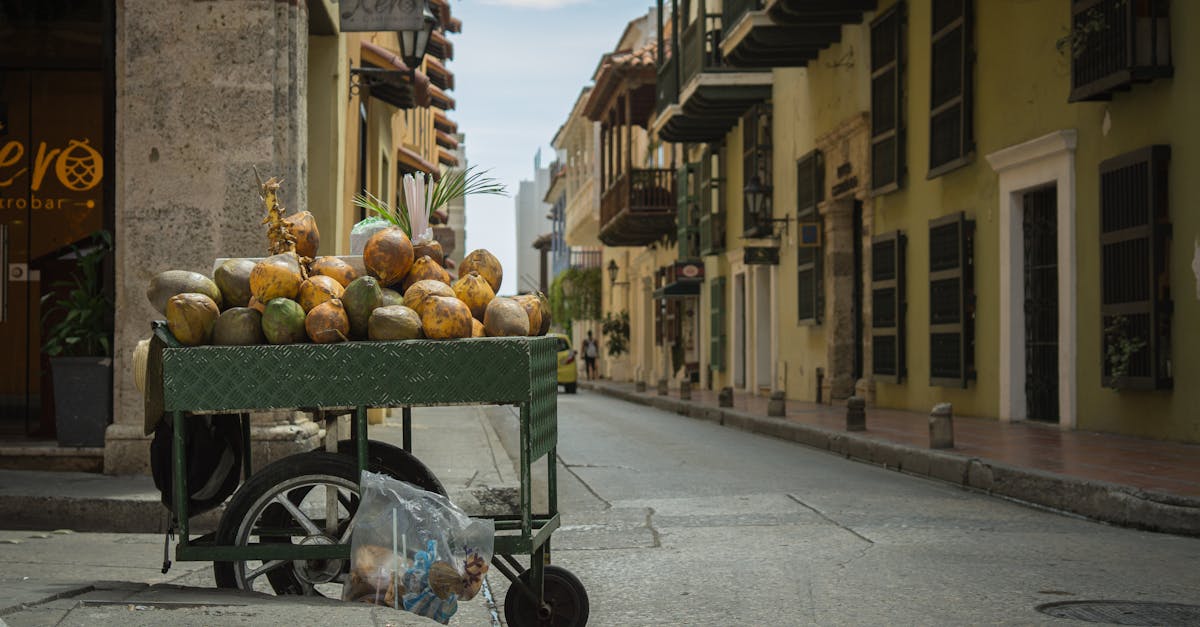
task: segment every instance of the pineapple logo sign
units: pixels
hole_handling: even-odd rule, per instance
[[[95,200],[80,201],[67,197],[47,197],[39,194],[51,169],[54,176],[65,189],[74,192],[84,192],[94,189],[102,180],[104,163],[102,155],[90,145],[90,139],[69,139],[63,146],[49,147],[46,142],[40,142],[33,160],[33,169],[30,173],[28,167],[19,167],[26,155],[26,146],[18,140],[12,140],[0,145],[0,189],[11,187],[25,176],[29,177],[30,198],[0,198],[0,209],[33,210],[54,210],[74,206],[95,207]]]

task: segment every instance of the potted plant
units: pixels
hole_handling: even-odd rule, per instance
[[[112,362],[110,322],[113,302],[103,289],[102,265],[112,248],[112,235],[106,231],[99,231],[92,236],[90,244],[83,248],[73,246],[69,257],[75,257],[77,267],[70,280],[58,281],[50,285],[54,290],[42,296],[43,324],[51,324],[44,334],[43,350],[50,358],[54,395],[57,438],[60,446],[103,446],[105,430],[110,421],[112,398]]]

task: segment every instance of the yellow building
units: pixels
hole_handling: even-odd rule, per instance
[[[1200,55],[1188,34],[1200,28],[1200,6],[1179,0],[1078,0],[1068,3],[1015,3],[962,0],[847,0],[836,9],[803,0],[676,1],[660,1],[658,101],[651,129],[659,140],[688,144],[680,177],[698,177],[680,218],[708,236],[700,322],[702,369],[712,371],[711,385],[761,393],[784,391],[789,399],[832,402],[857,394],[877,406],[926,411],[937,402],[951,402],[963,414],[1193,442],[1200,441],[1199,390],[1173,384],[1194,370],[1200,335],[1187,321],[1196,319],[1200,217],[1186,210],[1196,199],[1181,174],[1195,170],[1199,134],[1189,108],[1200,89]],[[709,230],[723,221],[724,245]]]

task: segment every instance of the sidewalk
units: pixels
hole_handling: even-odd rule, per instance
[[[581,387],[630,401],[744,430],[798,442],[857,460],[878,464],[894,470],[934,478],[991,494],[1071,513],[1117,525],[1200,537],[1200,446],[1089,432],[1061,430],[1057,426],[956,416],[953,420],[954,449],[929,449],[928,415],[915,412],[867,408],[866,431],[848,432],[845,428],[846,407],[788,401],[785,417],[768,417],[766,397],[735,393],[732,408],[719,408],[717,391],[693,390],[689,401],[680,400],[678,388],[661,397],[652,386],[638,393],[634,384],[600,380],[579,382]]]

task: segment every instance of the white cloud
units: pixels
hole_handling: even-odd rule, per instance
[[[483,0],[481,4],[527,9],[549,10],[562,8],[567,6],[580,4],[588,2],[590,0]]]

